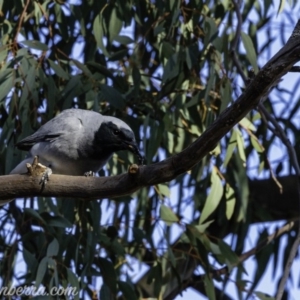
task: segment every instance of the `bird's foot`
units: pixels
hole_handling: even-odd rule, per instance
[[[47,167],[45,171],[43,173],[40,181],[39,184],[43,186],[42,187],[43,189],[49,180],[50,178],[50,176],[52,173],[52,172],[51,168]]]
[[[27,163],[26,165],[28,172],[29,175],[32,176],[38,176],[42,175],[41,179],[39,183],[40,184],[42,185],[42,189],[44,188],[46,184],[49,180],[50,176],[52,173],[52,169],[43,165],[38,162],[38,156],[35,156],[32,164]]]
[[[87,171],[89,172],[85,172],[84,175],[84,176],[89,177],[96,177],[96,173],[92,171]]]

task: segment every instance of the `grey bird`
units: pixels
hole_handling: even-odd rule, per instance
[[[130,127],[124,122],[117,118],[109,116],[104,116],[99,113],[93,111],[78,109],[67,109],[43,125],[33,134],[25,138],[16,144],[16,148],[29,151],[29,156],[13,169],[10,174],[19,174],[27,172],[26,163],[32,163],[34,156],[38,156],[40,163],[52,169],[52,173],[68,175],[82,176],[87,172],[91,171],[95,173],[102,169],[114,152],[122,150],[129,150],[137,155],[141,164],[143,160],[137,145],[134,134]]]

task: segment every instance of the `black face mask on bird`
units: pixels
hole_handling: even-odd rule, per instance
[[[143,164],[143,157],[140,152],[137,144],[135,138],[134,134],[130,128],[123,127],[113,123],[114,122],[106,122],[102,123],[99,129],[95,134],[95,146],[101,147],[102,150],[104,148],[100,146],[105,144],[105,151],[111,153],[123,150],[128,150],[137,155],[140,164]]]

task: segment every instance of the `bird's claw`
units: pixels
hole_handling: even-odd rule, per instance
[[[87,171],[89,172],[85,172],[84,175],[86,177],[96,177],[96,173],[92,171]]]
[[[49,180],[50,176],[52,173],[52,169],[43,165],[38,162],[38,156],[35,156],[32,164],[28,163],[26,165],[28,172],[29,175],[32,176],[38,176],[42,175],[41,179],[39,183],[41,186],[42,184],[42,189],[44,188],[46,184]]]
[[[41,179],[39,183],[43,188],[46,185],[50,178],[50,176],[52,173],[52,172],[51,168],[48,167],[43,173]]]

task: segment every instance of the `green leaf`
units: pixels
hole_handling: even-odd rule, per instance
[[[113,87],[102,84],[100,84],[101,90],[100,94],[101,92],[100,100],[104,100],[111,104],[113,106],[118,109],[122,109],[126,106],[125,105],[124,97],[114,88]]]
[[[34,10],[35,20],[35,24],[38,25],[40,20],[42,16],[42,14],[41,10],[39,6],[35,1],[34,4]]]
[[[22,93],[20,100],[20,104],[19,104],[22,108],[27,105],[27,102],[28,98],[33,96],[33,92],[36,88],[36,79],[35,81],[36,75],[36,68],[33,64],[32,66],[30,66],[28,70],[22,70],[26,75],[25,79],[25,83],[23,88]]]
[[[256,291],[253,293],[261,300],[275,300],[275,298],[269,295],[262,292]]]
[[[35,40],[26,40],[28,41],[23,41],[20,43],[24,44],[24,45],[37,50],[46,51],[48,50],[48,46],[45,44]]]
[[[109,53],[108,53],[106,48],[104,45],[103,40],[105,32],[104,29],[103,24],[104,22],[102,12],[100,12],[96,17],[93,24],[93,29],[95,40],[96,38],[97,45],[103,52],[104,55],[108,57],[109,57]]]
[[[239,155],[244,164],[246,163],[246,158],[245,151],[244,140],[241,132],[237,129],[236,128],[237,134],[237,146]]]
[[[225,189],[226,207],[226,216],[228,220],[231,219],[231,218],[233,214],[236,202],[235,193],[233,189],[227,184],[226,185]]]
[[[38,264],[38,262],[35,256],[25,248],[23,248],[23,256],[25,261],[31,272],[35,272],[36,270],[36,268]]]
[[[284,0],[280,0],[280,3],[278,7],[277,16],[283,11],[285,4],[286,1]]]
[[[162,275],[162,266],[160,262],[156,261],[153,267],[152,266],[148,274],[147,283],[150,284],[154,284],[154,296],[157,297],[159,296],[163,282]]]
[[[256,136],[252,136],[251,134],[250,139],[252,145],[258,153],[263,153],[265,150],[263,146],[259,141]]]
[[[118,285],[123,295],[124,299],[133,300],[138,300],[137,296],[136,296],[135,292],[131,286],[126,282],[122,281],[118,281]]]
[[[29,208],[25,208],[24,211],[24,213],[28,215],[37,220],[43,224],[46,224],[45,220],[34,210]]]
[[[136,91],[137,96],[138,96],[139,88],[140,90],[141,80],[141,75],[139,69],[135,66],[133,66],[132,71],[132,76],[134,87],[134,88]]]
[[[122,21],[119,17],[117,12],[117,8],[115,6],[112,10],[109,21],[109,25],[108,30],[109,38],[110,42],[114,40],[117,35],[118,35],[121,30],[123,22]]]
[[[4,100],[12,89],[14,85],[15,71],[12,69],[9,68],[5,70],[0,72],[0,83],[1,87],[0,92],[0,103]]]
[[[246,55],[250,63],[254,69],[255,75],[258,71],[257,58],[256,53],[254,48],[253,43],[251,39],[246,33],[242,32],[241,31],[241,35],[244,46],[246,50]]]
[[[180,222],[179,221],[179,219],[173,211],[168,207],[162,204],[160,207],[160,218],[165,222],[167,226],[171,226],[172,224]]]
[[[215,167],[212,169],[211,178],[211,186],[210,191],[206,199],[204,207],[201,213],[199,224],[203,224],[206,219],[210,216],[212,212],[214,212],[217,207],[219,204],[223,194],[223,186],[219,177],[217,173],[217,169]]]
[[[227,262],[227,266],[230,270],[230,267],[235,266],[239,263],[239,258],[235,252],[231,249],[229,245],[222,240],[219,240],[218,243],[220,249],[222,254]]]
[[[62,78],[68,80],[69,78],[69,76],[59,64],[57,64],[53,61],[49,59],[48,60],[48,61],[50,65],[50,66],[56,74],[57,75]]]
[[[221,92],[221,98],[222,104],[221,102],[220,112],[224,111],[227,107],[232,101],[232,89],[230,80],[226,77],[223,81],[221,87],[220,94]]]
[[[47,252],[47,256],[49,257],[56,256],[58,254],[59,248],[59,244],[56,238],[55,237],[49,245],[48,244]]]
[[[73,295],[75,300],[79,300],[79,290],[80,292],[79,282],[77,277],[68,267],[67,270],[67,278],[71,288],[74,292],[71,294]]]
[[[92,77],[92,73],[91,72],[86,66],[77,60],[73,59],[71,61],[88,77]]]
[[[47,225],[55,227],[68,228],[70,228],[74,225],[68,221],[68,220],[61,216],[50,216],[52,217],[48,218],[45,217],[46,222],[47,220]]]
[[[163,59],[164,58],[168,59],[172,57],[173,54],[174,56],[175,51],[173,45],[170,43],[166,41],[163,41],[160,46],[159,53],[160,51],[160,55]]]
[[[64,109],[72,107],[72,103],[74,99],[74,98],[77,94],[78,88],[79,90],[82,86],[81,81],[81,75],[74,75],[76,76],[72,76],[68,82],[65,87],[61,92],[60,97],[61,100],[63,100],[64,105],[63,107]]]
[[[195,228],[201,233],[204,233],[206,229],[210,226],[210,224],[214,222],[214,220],[211,220],[205,223],[193,226]]]
[[[104,283],[101,288],[100,291],[100,295],[99,299],[104,300],[111,300],[116,298],[113,295],[113,294],[107,284]]]
[[[109,287],[110,291],[114,294],[116,294],[117,290],[117,279],[115,270],[113,265],[109,260],[105,258],[99,257],[98,260],[98,264],[100,268],[103,280],[106,286],[107,285]]]
[[[233,129],[232,132],[227,148],[226,155],[223,164],[225,166],[227,166],[228,162],[229,162],[236,147],[237,143],[237,133],[235,129]]]
[[[114,41],[121,43],[119,44],[127,45],[135,42],[134,41],[134,40],[127,36],[122,35],[118,35],[114,37]]]
[[[157,188],[159,192],[160,193],[164,196],[168,197],[169,199],[170,195],[170,190],[168,185],[164,184],[159,184],[158,183]]]
[[[221,253],[221,251],[219,245],[216,244],[210,241],[209,246],[212,253],[219,256]]]
[[[207,299],[214,300],[216,299],[215,292],[215,288],[213,282],[213,281],[210,277],[210,276],[206,274],[204,278],[204,283]]]
[[[164,20],[163,22],[159,23],[158,25],[154,27],[153,34],[155,36],[159,35],[160,33],[164,32],[165,28],[164,26],[165,24]]]
[[[0,49],[0,62],[2,66],[2,61],[3,63],[6,59],[8,54],[8,47],[6,46],[1,46]]]
[[[204,42],[204,46],[207,47],[218,35],[218,28],[214,19],[207,17],[205,17],[204,28],[205,35]]]
[[[47,270],[48,264],[48,257],[45,257],[40,261],[37,272],[36,277],[35,287],[38,288],[40,285],[42,281]]]
[[[126,49],[122,49],[122,50],[114,52],[114,53],[110,55],[109,60],[109,61],[113,62],[114,61],[118,61],[123,59],[128,54],[128,50]]]
[[[244,117],[240,122],[239,120],[239,124],[243,127],[247,129],[252,131],[256,131],[256,128],[250,120],[246,117]]]

